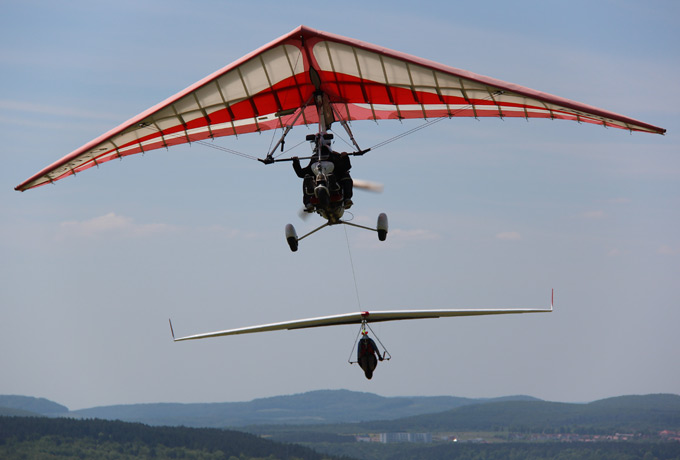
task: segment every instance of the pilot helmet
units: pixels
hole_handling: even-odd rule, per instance
[[[316,134],[308,135],[307,139],[310,143],[313,151],[316,152],[319,145],[322,150],[325,146],[329,151],[331,148],[331,141],[333,138],[333,133],[318,133]]]

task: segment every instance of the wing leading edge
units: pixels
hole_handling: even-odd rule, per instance
[[[355,324],[360,324],[365,321],[369,323],[378,322],[449,317],[531,313],[544,313],[553,311],[552,301],[549,309],[455,309],[421,310],[371,311],[359,312],[281,322],[212,332],[176,338],[172,329],[172,322],[170,325],[174,341],[182,341],[243,334],[281,330],[286,330]]]
[[[15,189],[21,191],[47,184],[117,158],[183,143],[318,122],[317,107],[308,105],[315,92],[323,91],[332,107],[332,116],[336,121],[450,117],[511,117],[565,119],[636,131],[664,134],[664,129],[618,114],[552,95],[338,35],[301,26],[227,66],[79,148],[18,185]]]

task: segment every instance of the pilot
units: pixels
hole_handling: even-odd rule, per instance
[[[331,161],[334,165],[333,172],[343,192],[344,201],[343,205],[345,209],[349,209],[352,205],[353,187],[353,182],[349,172],[351,168],[351,163],[347,152],[338,153],[330,149],[330,140],[323,139],[320,150],[320,155],[316,153],[319,151],[316,140],[312,141],[314,152],[307,167],[302,168],[298,157],[293,157],[293,167],[298,177],[303,179],[303,202],[306,212],[313,212],[313,206],[311,202],[314,187],[313,178],[312,165],[321,160]]]
[[[339,153],[331,151],[331,161],[333,161],[335,166],[334,170],[339,183],[343,191],[344,204],[344,208],[348,209],[352,206],[353,186],[353,181],[350,175],[349,171],[351,168],[351,164],[348,152]]]
[[[362,329],[362,338],[359,340],[357,354],[357,361],[364,372],[367,379],[371,379],[374,371],[377,366],[377,361],[383,361],[384,357],[381,357],[377,346],[373,340],[368,335],[368,331]]]

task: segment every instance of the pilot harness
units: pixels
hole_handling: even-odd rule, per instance
[[[361,325],[360,329],[355,339],[353,347],[351,351],[348,359],[348,363],[353,364],[358,363],[358,361],[352,359],[355,357],[355,351],[357,346],[359,342],[359,337],[363,335],[367,336],[369,331],[372,333],[378,343],[379,343],[383,350],[382,355],[382,360],[391,360],[391,355],[375,333],[369,325],[366,319],[363,319]],[[380,351],[376,350],[378,353],[380,356]]]

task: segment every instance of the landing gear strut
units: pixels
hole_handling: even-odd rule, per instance
[[[298,248],[298,242],[316,232],[330,225],[343,224],[363,229],[377,232],[379,241],[386,241],[388,230],[388,221],[386,213],[382,213],[378,216],[376,228],[367,227],[350,222],[341,220],[338,220],[334,223],[328,222],[306,234],[301,237],[298,237],[294,227],[292,224],[287,224],[285,228],[285,234],[286,240],[292,252],[296,252]]]

